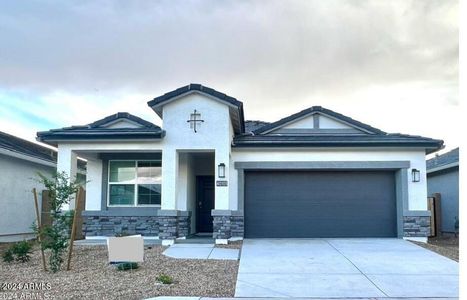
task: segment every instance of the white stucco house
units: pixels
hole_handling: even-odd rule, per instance
[[[314,106],[273,123],[244,120],[243,103],[234,98],[199,84],[190,84],[151,100],[147,103],[162,120],[162,128],[127,113],[118,113],[84,126],[75,126],[38,133],[38,140],[58,147],[58,170],[75,174],[77,156],[87,159],[86,209],[84,213],[84,233],[87,238],[109,236],[123,231],[163,239],[165,244],[199,233],[211,234],[219,244],[233,238],[338,237],[408,237],[425,239],[429,231],[429,213],[427,209],[427,195],[425,155],[441,148],[443,141],[417,136],[387,133],[320,106]]]
[[[40,206],[43,187],[37,180],[39,172],[45,175],[51,175],[56,170],[56,154],[54,150],[47,148],[0,131],[0,238],[0,242],[11,242],[34,238],[35,236],[31,227],[36,218],[32,189],[36,188],[38,192],[38,201]]]

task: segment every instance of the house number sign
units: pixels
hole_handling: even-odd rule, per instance
[[[216,186],[221,187],[228,186],[228,182],[225,180],[217,180],[216,182]]]

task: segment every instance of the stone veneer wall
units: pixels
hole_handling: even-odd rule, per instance
[[[431,231],[431,227],[430,216],[404,216],[403,229],[404,233],[404,237],[425,237],[429,236]]]
[[[228,239],[232,237],[244,237],[244,216],[213,216],[213,239]]]
[[[190,231],[190,216],[83,216],[83,234],[86,236],[113,236],[124,233],[127,234],[140,234],[143,236],[159,236],[160,239],[174,239],[178,237],[184,237],[188,235]]]
[[[158,218],[153,216],[83,216],[83,234],[86,236],[114,236],[121,233],[130,234],[140,234],[144,236],[157,236],[159,233],[159,225]]]

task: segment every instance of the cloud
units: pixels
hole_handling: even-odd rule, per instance
[[[247,118],[272,120],[314,104],[344,109],[348,107],[362,107],[378,115],[380,107],[390,107],[394,97],[404,99],[396,104],[418,103],[434,110],[458,104],[458,1],[365,1],[302,1],[213,1],[97,1],[59,2],[54,1],[2,2],[0,8],[0,91],[25,91],[45,103],[42,107],[57,112],[55,123],[85,122],[113,113],[118,109],[132,111],[157,121],[144,103],[153,97],[191,82],[200,82],[245,101]],[[389,119],[379,124],[397,131],[417,132],[418,128],[395,126]],[[21,105],[27,100],[10,97]],[[263,108],[266,103],[269,107],[267,114]],[[421,115],[416,120],[422,123]]]

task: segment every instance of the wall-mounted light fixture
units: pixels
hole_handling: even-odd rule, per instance
[[[412,182],[420,182],[420,170],[416,169],[412,169]]]
[[[218,166],[218,177],[221,178],[225,178],[225,165],[224,163],[220,163]]]

